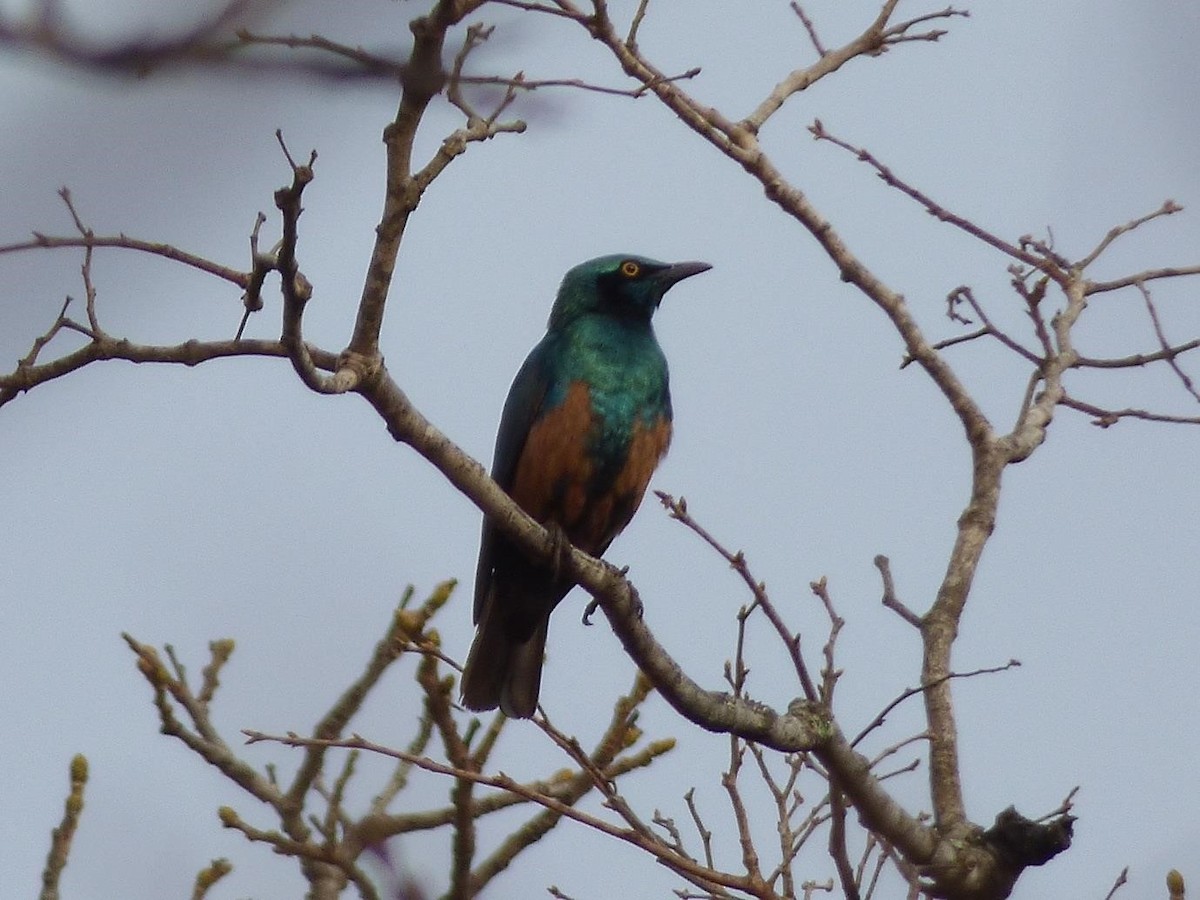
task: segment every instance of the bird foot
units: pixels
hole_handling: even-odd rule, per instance
[[[635,589],[630,584],[631,598],[631,602],[635,618],[642,620],[644,613],[644,605]],[[591,626],[591,617],[599,607],[600,603],[597,599],[592,598],[586,606],[582,617],[582,621],[585,626]],[[628,566],[620,571],[623,576],[628,570]]]

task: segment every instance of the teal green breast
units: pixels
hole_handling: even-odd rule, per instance
[[[587,450],[593,467],[593,484],[596,490],[605,490],[625,466],[636,428],[650,429],[672,419],[667,362],[648,322],[629,322],[597,315],[581,317],[568,325],[555,339],[550,365],[551,385],[547,406],[552,407],[561,402],[572,383],[579,381],[588,386],[594,416]]]

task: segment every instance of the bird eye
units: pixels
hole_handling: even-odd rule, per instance
[[[636,278],[641,272],[641,267],[636,261],[628,260],[622,263],[620,267],[620,271],[622,275],[628,278]]]

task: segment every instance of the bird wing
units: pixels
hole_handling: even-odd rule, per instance
[[[492,477],[505,491],[511,491],[518,463],[531,429],[542,412],[550,384],[547,368],[550,349],[544,338],[530,353],[515,377],[508,394],[503,410],[497,436],[493,459]],[[491,584],[498,533],[485,515],[476,572],[473,620],[476,624],[480,621]]]

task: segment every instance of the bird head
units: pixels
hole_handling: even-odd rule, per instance
[[[665,263],[639,256],[618,254],[599,257],[576,266],[567,272],[560,287],[550,318],[549,327],[553,329],[585,314],[611,315],[615,318],[649,322],[666,292],[681,280],[708,270],[712,266],[702,262]]]

